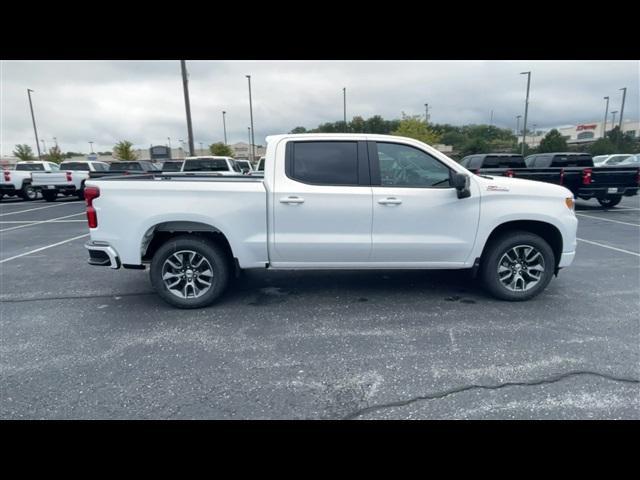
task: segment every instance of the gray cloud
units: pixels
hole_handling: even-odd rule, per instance
[[[368,117],[377,113],[386,118],[399,118],[402,111],[411,114],[424,114],[423,103],[429,103],[432,122],[453,124],[488,123],[492,109],[495,124],[513,129],[516,115],[523,113],[526,77],[518,73],[528,70],[533,71],[529,116],[531,124],[547,127],[599,120],[604,112],[604,96],[611,96],[611,110],[619,110],[621,99],[620,87],[628,87],[624,118],[639,118],[640,63],[635,61],[379,61],[194,61],[188,62],[195,143],[222,141],[222,110],[226,110],[229,142],[246,140],[249,115],[246,74],[252,74],[256,143],[263,143],[267,135],[287,132],[296,126],[314,127],[323,122],[340,120],[342,116],[342,87],[347,87],[347,115]],[[164,144],[170,136],[174,146],[187,137],[179,61],[2,61],[0,68],[0,141],[3,156],[9,154],[16,143],[35,144],[26,94],[27,87],[33,89],[34,106],[40,136],[50,144],[55,135],[63,150],[88,151],[90,139],[97,150],[110,150],[117,140],[128,139],[141,149],[157,143]]]

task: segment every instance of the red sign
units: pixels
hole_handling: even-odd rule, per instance
[[[591,124],[589,125],[578,125],[576,130],[578,131],[585,130],[594,130],[598,127],[597,126],[596,124]]]

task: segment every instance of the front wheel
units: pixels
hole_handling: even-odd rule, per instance
[[[57,196],[57,191],[55,190],[42,190],[42,194],[44,199],[48,202],[53,202],[56,200]]]
[[[515,301],[521,301],[533,298],[546,288],[552,277],[555,269],[555,257],[553,251],[547,242],[539,236],[528,232],[518,231],[507,233],[493,241],[488,247],[485,257],[482,261],[482,270],[481,277],[485,288],[494,296],[502,300]]]
[[[604,198],[599,198],[597,199],[601,206],[605,208],[611,208],[617,205],[621,202],[622,198],[622,195],[611,195]]]
[[[165,301],[174,306],[187,309],[204,307],[210,305],[219,298],[228,285],[230,274],[229,263],[225,252],[217,245],[209,239],[193,235],[182,235],[169,240],[159,248],[153,257],[150,270],[150,280],[155,290]]]

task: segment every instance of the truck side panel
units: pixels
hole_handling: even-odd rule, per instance
[[[91,240],[108,242],[117,252],[123,264],[141,265],[141,248],[144,235],[162,222],[199,222],[218,230],[226,236],[234,255],[242,268],[264,267],[268,261],[266,223],[266,192],[262,182],[235,183],[198,181],[188,182],[184,181],[176,182],[157,180],[124,181],[100,180],[87,180],[87,186],[94,185],[100,187],[100,197],[92,201],[97,213],[98,227],[91,230]]]

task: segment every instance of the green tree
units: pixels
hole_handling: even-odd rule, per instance
[[[307,131],[305,127],[301,126],[297,126],[288,133],[295,134],[297,134],[306,133]]]
[[[560,152],[567,151],[568,147],[566,141],[557,129],[553,129],[547,133],[540,143],[537,149],[538,153],[555,152]]]
[[[60,163],[65,158],[60,149],[57,145],[50,148],[46,159],[55,163]]]
[[[481,153],[489,153],[491,149],[488,142],[482,138],[476,137],[467,140],[463,145],[460,153],[463,157],[469,155]]]
[[[227,145],[222,142],[217,142],[209,146],[210,153],[215,156],[226,156],[230,157],[233,156],[233,150]]]
[[[623,134],[619,126],[615,126],[611,131],[607,132],[607,139],[613,144],[614,148],[610,153],[636,153],[638,146],[631,134],[625,133]]]
[[[124,140],[119,142],[114,146],[113,150],[115,158],[119,160],[126,161],[136,160],[138,157],[137,153],[133,149],[133,143],[126,140]]]
[[[403,117],[397,129],[392,132],[393,135],[408,137],[421,141],[428,144],[437,144],[440,140],[439,135],[428,127],[422,119],[418,115],[412,116],[408,116],[403,113]]]
[[[607,138],[600,138],[594,142],[594,143],[587,147],[588,152],[593,156],[612,154],[616,151],[616,146]]]
[[[13,152],[13,155],[18,158],[22,161],[34,160],[33,152],[30,146],[26,144],[17,144]]]

